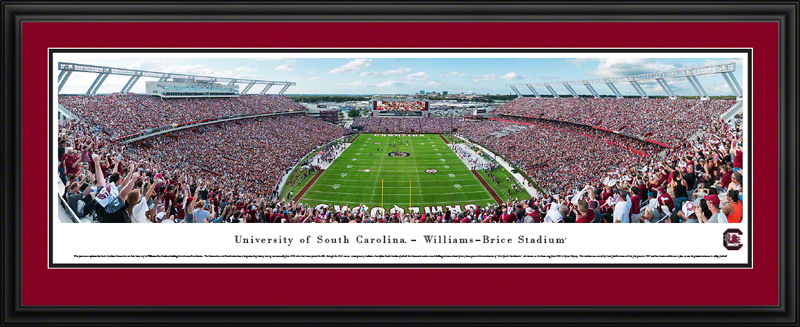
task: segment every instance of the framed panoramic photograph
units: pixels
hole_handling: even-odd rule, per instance
[[[9,3],[4,3],[4,181],[9,191],[4,200],[3,324],[434,324],[710,324],[797,325],[797,3],[745,4],[488,4],[225,4],[211,2],[189,5],[114,3]]]

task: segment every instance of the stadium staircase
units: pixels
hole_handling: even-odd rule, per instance
[[[80,118],[65,107],[60,104],[58,104],[58,111],[61,115],[69,118],[70,119],[80,120]]]
[[[720,116],[724,121],[730,125],[733,120],[737,114],[742,112],[743,105],[743,101],[737,101],[733,106]]]
[[[693,112],[693,111],[704,103],[701,99],[700,101],[696,101],[698,102],[687,111],[689,112]]]

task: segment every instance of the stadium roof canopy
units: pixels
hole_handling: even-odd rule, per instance
[[[621,99],[622,95],[613,83],[620,82],[629,82],[641,97],[645,98],[649,97],[638,82],[645,80],[656,80],[668,96],[673,99],[677,97],[665,78],[674,78],[685,77],[690,83],[699,96],[704,99],[708,99],[708,95],[696,76],[718,74],[722,74],[730,88],[738,98],[742,98],[742,89],[732,73],[736,70],[736,66],[735,62],[724,63],[700,67],[663,72],[617,77],[583,80],[568,81],[541,83],[513,84],[505,85],[512,89],[519,97],[523,96],[518,87],[526,86],[536,97],[541,97],[535,88],[537,86],[546,88],[555,97],[560,97],[552,86],[564,86],[574,98],[579,96],[571,85],[584,85],[595,97],[599,97],[597,91],[593,88],[592,84],[606,84],[617,97]]]
[[[110,75],[116,75],[131,76],[131,78],[120,91],[120,93],[126,93],[130,91],[140,77],[148,77],[159,78],[159,81],[165,81],[169,79],[181,79],[200,82],[219,83],[225,83],[232,85],[238,83],[246,83],[247,85],[241,94],[245,94],[253,86],[257,84],[267,85],[259,94],[266,94],[266,92],[272,85],[283,85],[282,90],[277,94],[283,94],[288,87],[296,85],[296,82],[280,81],[272,81],[252,79],[244,79],[196,75],[159,72],[91,65],[62,62],[58,62],[58,68],[60,71],[58,78],[59,85],[58,90],[60,91],[65,84],[72,72],[98,73],[97,77],[85,94],[95,94],[105,80]]]

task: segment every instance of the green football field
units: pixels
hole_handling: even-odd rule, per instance
[[[380,136],[385,134],[362,134],[319,176],[300,198],[300,202],[313,205],[322,204],[355,206],[363,203],[369,207],[382,207],[389,209],[398,206],[403,208],[433,206],[449,206],[473,204],[484,207],[488,203],[495,204],[496,202],[487,190],[457,156],[437,134],[422,134],[415,136]],[[398,152],[399,156],[389,156],[390,152]],[[398,142],[396,147],[388,146],[392,142]]]

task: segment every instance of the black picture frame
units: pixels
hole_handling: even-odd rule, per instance
[[[2,126],[2,155],[13,160],[2,160],[2,185],[5,192],[2,198],[2,299],[2,324],[14,325],[69,324],[216,324],[249,323],[280,324],[288,323],[319,324],[372,324],[395,323],[458,324],[634,324],[657,323],[665,324],[798,325],[797,258],[798,235],[797,150],[798,41],[797,1],[773,2],[718,2],[710,1],[645,3],[629,2],[490,3],[448,1],[406,4],[399,2],[364,3],[243,3],[204,2],[191,5],[159,2],[128,2],[44,1],[32,3],[8,1],[2,3]],[[569,22],[652,21],[696,22],[715,21],[751,21],[776,22],[780,24],[780,117],[781,121],[780,244],[780,304],[775,306],[641,307],[634,306],[618,307],[554,307],[424,306],[412,307],[334,306],[212,307],[148,306],[124,307],[22,306],[21,301],[21,181],[18,173],[21,169],[21,22],[54,21],[268,21],[398,21],[433,22],[471,21]]]

